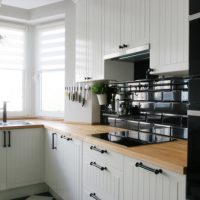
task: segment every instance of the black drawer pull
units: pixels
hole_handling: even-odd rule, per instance
[[[107,167],[103,167],[97,164],[95,163],[97,162],[90,162],[90,165],[95,167],[101,170],[102,171],[107,170]]]
[[[6,131],[3,131],[4,141],[3,147],[6,148]]]
[[[157,175],[163,172],[162,171],[161,169],[154,169],[144,165],[143,164],[142,162],[138,162],[134,165],[137,167],[139,167],[152,172],[156,174]]]
[[[56,149],[55,144],[55,137],[56,133],[52,133],[52,149]]]
[[[8,147],[11,147],[11,131],[8,131]]]
[[[108,150],[102,150],[98,148],[95,146],[91,146],[90,149],[93,150],[97,151],[103,154],[108,152],[106,151]]]
[[[72,141],[72,138],[68,138],[65,140],[69,141]]]
[[[91,197],[96,200],[101,200],[101,199],[97,197],[95,193],[90,193],[90,197]]]

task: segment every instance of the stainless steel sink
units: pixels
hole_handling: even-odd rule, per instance
[[[32,123],[24,121],[8,121],[5,123],[1,121],[0,124],[0,126],[22,126],[31,125]]]

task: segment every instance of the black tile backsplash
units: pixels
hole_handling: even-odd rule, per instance
[[[103,124],[107,124],[113,126],[135,130],[143,129],[150,130],[152,126],[161,124],[165,126],[160,133],[165,130],[166,134],[171,135],[178,138],[187,138],[187,124],[188,119],[187,114],[188,106],[189,108],[188,98],[193,100],[200,106],[197,101],[196,95],[192,95],[197,93],[196,89],[193,93],[190,93],[190,97],[188,97],[188,86],[189,78],[161,78],[163,79],[147,80],[139,80],[131,82],[111,83],[107,85],[109,89],[108,91],[113,91],[107,96],[114,97],[114,105],[108,105],[102,108],[102,119]],[[111,99],[107,101],[111,103]]]

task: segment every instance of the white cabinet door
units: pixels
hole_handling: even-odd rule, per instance
[[[104,22],[105,20],[104,28],[104,46],[105,44],[104,51],[104,55],[105,55],[118,52],[119,50],[120,52],[119,46],[121,41],[120,24],[120,20],[121,14],[120,10],[121,4],[121,0],[105,0],[104,7]]]
[[[93,79],[102,79],[103,77],[103,27],[103,11],[104,1],[102,0],[87,0],[87,32],[88,52],[88,76],[92,78]]]
[[[70,138],[64,137],[60,134],[58,137],[57,147],[58,163],[58,167],[57,169],[59,173],[58,172],[57,183],[57,192],[63,199],[68,200],[80,200],[82,195],[82,189],[81,172],[82,166],[81,161],[82,163],[81,156],[81,142],[77,140]]]
[[[144,169],[140,167],[135,167],[136,163],[140,163],[140,161],[126,157],[125,159],[124,166],[124,199],[129,200],[185,200],[186,198],[186,177],[183,175],[178,174],[165,170],[160,174],[156,174],[146,169]],[[159,167],[153,166],[146,163],[142,162],[145,166],[149,167],[152,169],[159,169]]]
[[[0,131],[0,191],[3,190],[7,189],[6,188],[6,147],[4,146],[5,144],[4,138],[6,137],[5,133],[2,131]]]
[[[7,172],[7,189],[39,183],[43,182],[43,144],[44,141],[43,136],[43,129],[17,129],[15,130],[7,131],[7,138],[9,144],[11,145],[6,148],[7,152],[7,168],[6,166]],[[9,132],[10,134],[10,142],[9,141]]]
[[[122,0],[121,3],[121,32],[122,34],[121,43],[125,44],[129,47],[127,48],[132,48],[143,45],[148,44],[149,44],[149,22],[150,24],[149,18],[150,13],[149,0]]]
[[[150,51],[150,68],[154,69],[154,73],[168,73],[184,71],[188,70],[188,63],[189,51],[188,47],[189,43],[189,25],[188,16],[189,0],[150,0],[150,42],[151,46]]]
[[[52,188],[56,193],[57,189],[57,175],[58,171],[57,170],[58,166],[57,157],[57,134],[54,132],[47,130],[45,130],[45,177],[44,175],[45,181],[51,189]]]
[[[87,1],[85,0],[79,0],[76,4],[76,60],[75,75],[76,81],[81,81],[85,80],[85,77],[87,77],[88,67],[87,55],[88,49],[87,44],[87,25],[86,21],[87,17],[86,11]]]

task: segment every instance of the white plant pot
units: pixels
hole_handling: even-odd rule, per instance
[[[106,105],[107,101],[107,95],[105,94],[97,94],[97,98],[98,98],[99,105]]]

